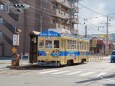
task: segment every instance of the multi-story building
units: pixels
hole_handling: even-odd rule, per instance
[[[18,48],[18,52],[21,53],[29,53],[30,47],[30,37],[29,35],[33,30],[41,32],[42,31],[49,30],[47,29],[51,28],[55,29],[62,28],[72,31],[70,32],[74,32],[74,24],[76,24],[78,23],[78,19],[73,16],[74,15],[73,11],[78,12],[78,7],[74,8],[75,6],[75,5],[70,3],[69,0],[0,0],[0,36],[0,51],[2,51],[2,53],[0,53],[0,56],[11,56],[12,54],[12,53],[11,49],[13,48],[12,43],[13,45],[13,35],[15,32],[16,28],[21,29],[20,38],[20,43]],[[14,4],[21,4],[25,3],[31,6],[27,9],[23,9],[20,7],[15,8]],[[8,4],[9,2],[9,12],[5,12],[4,10],[6,9],[6,4]]]

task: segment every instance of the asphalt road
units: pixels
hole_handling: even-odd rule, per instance
[[[115,86],[115,64],[110,62],[109,58],[105,58],[107,59],[99,60],[90,60],[92,61],[84,64],[79,64],[72,66],[67,66],[59,68],[43,67],[33,67],[26,69],[17,69],[19,70],[11,69],[4,69],[0,70],[0,86]],[[5,65],[7,64],[3,64],[1,65]]]

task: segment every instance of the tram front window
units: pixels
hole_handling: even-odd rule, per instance
[[[46,48],[52,48],[52,41],[48,40],[46,40]]]
[[[39,47],[42,48],[44,47],[44,40],[39,40]]]
[[[59,40],[54,40],[54,48],[59,48]]]

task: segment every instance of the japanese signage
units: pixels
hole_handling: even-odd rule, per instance
[[[19,46],[19,36],[20,35],[17,34],[13,35],[13,46]]]

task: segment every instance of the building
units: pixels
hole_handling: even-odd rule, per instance
[[[0,36],[0,51],[2,51],[2,53],[0,53],[0,56],[11,56],[12,54],[12,53],[11,49],[13,48],[12,43],[13,45],[13,34],[15,34],[16,29],[21,29],[20,38],[20,44],[18,48],[18,53],[29,53],[30,47],[30,37],[29,35],[33,30],[41,32],[42,31],[49,30],[47,29],[51,28],[55,29],[62,28],[69,30],[73,33],[74,31],[74,24],[77,24],[78,22],[78,18],[74,18],[74,13],[79,12],[78,7],[75,7],[75,4],[74,4],[68,0],[0,0]],[[17,8],[13,5],[18,4],[22,4],[25,3],[29,5],[30,5],[29,9],[21,9],[23,8],[18,6]],[[8,9],[7,7],[8,5]]]
[[[113,44],[112,40],[109,40],[108,48],[108,52],[106,48],[107,47],[106,40],[104,40],[100,38],[95,37],[91,39],[90,42],[90,52],[94,55],[110,55],[111,54],[113,49],[115,48],[113,48]]]
[[[110,38],[115,44],[115,33],[111,33]]]

